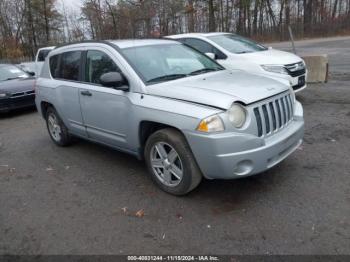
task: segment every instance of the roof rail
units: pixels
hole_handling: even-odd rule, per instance
[[[114,45],[110,42],[106,40],[82,40],[84,41],[79,41],[67,43],[61,44],[62,45],[57,45],[54,49],[60,48],[63,47],[72,45],[76,44],[93,43],[101,43],[109,45],[115,47],[115,45]]]

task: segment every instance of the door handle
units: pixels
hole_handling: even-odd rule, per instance
[[[92,96],[92,93],[86,90],[82,91],[81,90],[81,95],[88,96]]]

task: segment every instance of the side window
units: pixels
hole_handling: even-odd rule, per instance
[[[49,61],[50,71],[53,78],[58,78],[59,73],[58,66],[59,59],[59,55],[55,55],[49,58],[51,59]]]
[[[115,72],[121,72],[121,71],[115,63],[108,55],[101,51],[92,50],[87,52],[85,71],[85,82],[93,83],[96,84],[100,84],[100,78],[104,73]]]
[[[205,53],[212,53],[213,51],[213,46],[201,40],[195,39],[186,39],[186,44],[190,45],[192,47],[200,52]]]
[[[68,52],[62,53],[61,56],[60,67],[58,75],[55,77],[68,80],[78,81],[79,79],[79,75],[81,60],[81,51],[70,51]]]
[[[185,41],[186,44],[196,49],[197,50],[202,53],[213,53],[216,55],[216,59],[225,59],[228,57],[219,50],[210,44],[202,40],[191,38],[187,38]]]
[[[179,38],[181,39],[176,39],[176,41],[178,41],[184,44],[186,44],[186,39],[184,38]]]

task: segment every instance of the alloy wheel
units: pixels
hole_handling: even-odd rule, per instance
[[[166,143],[162,142],[157,142],[152,148],[150,157],[152,169],[154,173],[160,182],[167,186],[174,187],[178,185],[181,181],[183,177],[183,165],[178,153],[172,146]]]

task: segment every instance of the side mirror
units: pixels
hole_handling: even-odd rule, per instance
[[[25,72],[31,76],[35,76],[35,72],[29,71],[27,71]]]
[[[216,55],[213,53],[207,52],[209,53],[205,53],[205,55],[214,60],[216,59]]]
[[[124,76],[121,73],[117,72],[111,72],[101,75],[100,80],[100,81],[103,86],[113,88],[124,91],[128,91],[129,90],[128,83]]]

